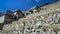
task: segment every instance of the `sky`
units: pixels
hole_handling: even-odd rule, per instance
[[[20,9],[22,11],[23,11],[27,10],[36,5],[41,5],[47,2],[54,1],[56,0],[0,0],[0,12],[4,12],[6,10],[10,10],[15,11],[13,10]]]

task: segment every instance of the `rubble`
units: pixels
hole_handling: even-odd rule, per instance
[[[48,27],[47,29],[44,30],[44,29],[41,29],[41,27],[43,27],[43,24],[44,26],[48,26],[52,24],[58,24],[59,19],[58,18],[60,18],[60,16],[58,16],[60,14],[59,12],[55,13],[53,12],[54,14],[52,14],[51,13],[45,16],[45,15],[38,16],[31,19],[28,19],[25,22],[21,22],[19,21],[19,23],[13,23],[8,25],[4,25],[3,30],[9,30],[8,34],[10,33],[10,34],[19,34],[20,33],[20,34],[56,34],[56,32],[55,33],[53,28],[50,28]],[[37,17],[39,17],[38,19]],[[58,34],[60,33],[58,32]],[[59,14],[58,13],[59,13]],[[49,24],[49,25],[48,24]]]
[[[60,24],[59,23],[60,23],[59,21],[60,21],[60,11],[54,11],[54,12],[52,12],[54,10],[50,9],[52,11],[49,13],[48,12],[45,13],[45,11],[43,9],[42,12],[39,13],[37,13],[33,15],[32,13],[32,16],[30,15],[27,16],[26,18],[23,18],[17,21],[14,21],[13,23],[10,24],[7,24],[3,26],[3,30],[0,32],[1,34],[60,34],[60,26],[59,26]],[[59,26],[59,28],[56,26],[53,27],[54,24],[59,24],[58,26]],[[37,16],[35,16],[37,14]],[[40,13],[42,13],[40,14]],[[26,19],[26,18],[28,18]],[[47,9],[48,10],[48,9]],[[44,11],[44,12],[43,11]],[[42,15],[41,14],[42,14]],[[33,17],[32,17],[33,16]]]

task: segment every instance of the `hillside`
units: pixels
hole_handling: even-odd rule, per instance
[[[6,34],[10,33],[10,34],[17,34],[18,33],[18,34],[31,34],[33,33],[36,34],[36,32],[38,33],[38,32],[40,32],[40,31],[47,34],[47,32],[50,32],[50,34],[53,34],[52,32],[56,33],[56,32],[59,32],[60,31],[60,2],[57,2],[58,3],[50,4],[51,5],[44,6],[40,8],[43,8],[42,10],[41,9],[39,13],[37,12],[36,13],[35,12],[33,14],[30,14],[30,15],[26,16],[26,18],[21,18],[21,19],[19,19],[18,21],[13,21],[11,24],[7,24],[3,26],[3,32],[5,32],[3,34],[5,33]],[[32,10],[35,11],[35,9]],[[46,8],[45,10],[44,8]],[[43,9],[44,9],[44,10]],[[27,12],[27,11],[26,12]],[[2,33],[2,32],[1,33]]]

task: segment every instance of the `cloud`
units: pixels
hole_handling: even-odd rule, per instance
[[[39,2],[39,0],[34,0],[37,2]]]

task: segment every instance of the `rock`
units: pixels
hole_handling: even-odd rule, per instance
[[[36,34],[43,34],[43,30],[41,29],[36,29]]]
[[[54,13],[53,18],[56,18],[57,16],[57,14],[55,14]]]
[[[60,34],[60,31],[58,31],[57,34]]]
[[[36,34],[36,32],[30,32],[32,33],[28,33],[31,34]]]
[[[25,29],[24,32],[24,34],[28,34],[28,29]]]
[[[42,24],[42,22],[40,21],[36,23],[36,26],[41,26]]]
[[[4,23],[5,18],[4,17],[6,16],[1,16],[0,19],[0,23]]]
[[[58,13],[57,16],[58,19],[60,19],[60,13]]]
[[[18,30],[20,29],[18,24],[15,24],[15,29]]]
[[[46,34],[51,34],[50,31],[47,31]]]

